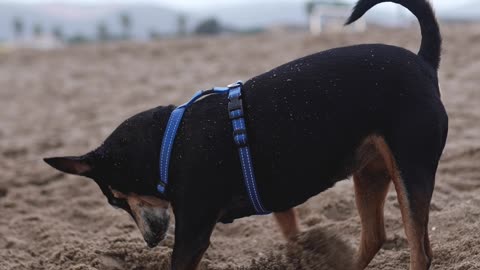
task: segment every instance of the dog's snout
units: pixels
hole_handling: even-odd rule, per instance
[[[150,248],[157,246],[166,236],[169,225],[170,218],[169,209],[169,202],[156,197],[138,195],[134,193],[125,194],[112,189],[112,192],[116,198],[120,198],[125,199],[128,206],[128,211],[136,223],[145,241]]]
[[[153,207],[142,207],[139,212],[136,216],[136,221],[139,228],[148,247],[152,248],[156,246],[165,238],[167,230],[169,225],[170,217],[168,210],[163,208]]]

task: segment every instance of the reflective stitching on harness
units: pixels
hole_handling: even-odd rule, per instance
[[[165,160],[164,155],[162,155],[162,158],[164,158],[163,167],[164,168],[163,173],[162,181],[165,185],[166,184],[168,183],[167,174],[168,169],[165,169],[169,163],[168,159],[166,159]],[[173,138],[174,136],[169,137],[169,134],[173,132],[173,130],[170,126],[174,125],[174,121],[169,121],[168,125],[167,126],[166,140],[168,140],[170,137],[170,141],[173,141]],[[168,154],[168,152],[170,148],[171,142],[168,142],[167,145],[168,145],[167,148],[163,148],[165,154]],[[173,115],[172,118],[173,120],[175,115]],[[174,113],[176,112],[172,112],[172,114]]]
[[[177,113],[173,115],[173,119],[175,120],[171,122],[176,122],[179,117],[179,115],[183,115],[183,113],[185,109],[183,108],[181,108]],[[166,151],[169,152],[171,151],[173,144],[173,143],[175,136],[171,136],[169,142],[168,141],[168,146]],[[169,166],[169,160],[167,159],[164,166],[165,166],[165,171],[164,169],[165,175],[164,173],[165,178],[163,179],[167,180],[167,170],[168,172],[167,166]],[[172,129],[171,127],[171,133],[176,133],[178,126],[176,126],[174,125]]]
[[[261,211],[266,212],[266,211],[263,207],[260,201],[259,194],[257,190],[257,187],[254,174],[253,173],[253,166],[252,162],[249,148],[244,148],[246,153],[248,157],[247,160],[249,164],[250,171],[252,180],[252,185],[257,202],[261,210]]]
[[[261,211],[264,211],[263,208],[262,208],[258,198],[258,194],[254,180],[254,176],[252,170],[251,164],[251,160],[249,157],[248,147],[242,147],[241,150],[246,158],[245,158],[248,163],[248,166],[246,166],[248,169],[249,177],[250,181],[250,185],[254,192],[253,192],[255,199],[255,200]]]
[[[254,198],[255,194],[252,194],[252,192],[250,186],[250,182],[248,178],[248,175],[246,175],[246,171],[248,170],[245,166],[246,162],[245,161],[245,157],[241,154],[240,153],[241,163],[240,161],[242,168],[242,173],[247,182],[247,191],[249,195],[251,201],[256,211],[258,212],[258,210],[256,204],[255,205],[256,200]]]
[[[247,169],[245,166],[246,163],[244,159],[245,159],[241,151],[240,154],[242,170],[242,173],[247,181],[247,185],[250,185],[249,181],[248,180],[248,175],[247,175],[244,173],[248,170]],[[247,191],[249,195],[251,202],[253,203],[255,202],[254,198],[252,194],[251,189],[249,186],[247,186]],[[237,124],[236,121],[233,121],[233,126],[234,130],[239,128]],[[254,207],[258,213],[256,205],[254,203]]]
[[[247,162],[244,160],[247,158],[244,154],[241,148],[240,149],[240,153],[242,168],[243,169],[242,172],[246,181],[247,186],[247,190],[251,196],[252,203],[256,211],[258,210],[258,209],[255,198],[255,194],[252,194],[251,183],[250,178],[248,173],[248,169],[246,166]]]
[[[248,193],[253,196],[253,199],[251,195],[251,202],[254,207],[256,212],[260,214],[268,213],[261,204],[256,185],[256,183],[253,171],[251,156],[249,151],[249,147],[246,145],[247,141],[247,134],[238,134],[233,137],[235,142],[239,148],[239,152],[242,164],[242,168],[245,182]],[[242,115],[241,117],[232,120],[234,131],[241,130],[246,130],[246,124],[245,120]],[[241,96],[240,87],[234,90],[232,89],[229,96],[231,103],[234,98],[238,98]],[[231,112],[235,116],[237,110]],[[243,113],[241,107],[239,114]]]

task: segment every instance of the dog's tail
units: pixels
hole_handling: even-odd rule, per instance
[[[346,25],[354,22],[364,15],[369,9],[378,4],[384,2],[393,2],[402,5],[413,13],[417,18],[420,24],[422,37],[420,49],[418,55],[428,63],[436,70],[438,70],[440,64],[442,40],[438,23],[431,5],[428,0],[359,0],[353,10],[352,14],[347,20]]]

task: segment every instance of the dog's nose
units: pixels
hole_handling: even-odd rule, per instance
[[[148,237],[144,237],[144,239],[146,243],[149,248],[153,248],[157,246],[158,246],[159,243],[165,238],[166,234],[162,234],[158,237],[154,237],[152,236]]]
[[[157,246],[159,244],[157,243],[151,242],[147,242],[147,246],[150,248],[153,248]]]

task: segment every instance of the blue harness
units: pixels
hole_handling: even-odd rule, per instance
[[[186,109],[200,98],[212,94],[217,94],[228,93],[228,100],[229,98],[228,109],[229,117],[232,123],[233,129],[233,138],[235,143],[238,148],[245,184],[249,198],[257,214],[267,214],[271,213],[264,208],[260,198],[256,184],[255,176],[253,168],[253,164],[249,148],[241,96],[242,82],[239,81],[226,87],[215,87],[209,90],[203,90],[199,91],[186,103],[178,107],[171,113],[164,135],[161,148],[159,165],[160,169],[160,181],[156,188],[160,193],[164,194],[168,183],[168,174],[170,158],[176,134],[184,113]]]

